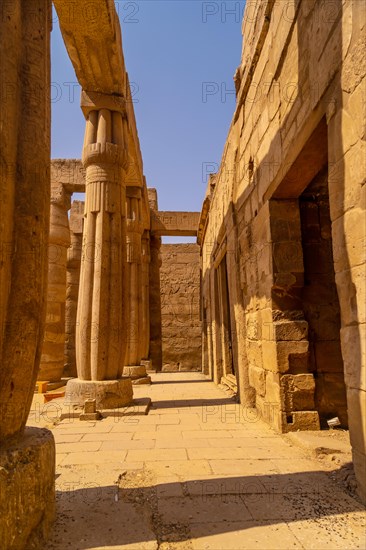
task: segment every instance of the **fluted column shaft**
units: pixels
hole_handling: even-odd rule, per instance
[[[128,350],[127,354],[126,365],[130,365],[135,366],[140,364],[142,357],[142,312],[141,308],[142,300],[142,251],[141,242],[143,230],[142,224],[141,199],[141,190],[138,188],[128,188],[127,193],[127,258],[129,289],[128,296],[129,311],[128,320]]]
[[[126,215],[125,174],[127,158],[127,123],[121,112],[103,109],[90,111],[87,118],[83,157],[83,163],[86,170],[86,194],[85,213],[76,334],[76,354],[78,378],[82,380],[104,381],[118,379],[122,374],[126,350],[126,328],[124,324],[125,298]]]
[[[142,255],[141,276],[142,280],[141,307],[141,355],[142,359],[149,359],[150,325],[149,291],[149,280],[150,258],[150,237],[149,232],[145,231],[142,240]]]
[[[83,220],[85,203],[81,201],[73,201],[70,213],[70,234],[71,242],[67,257],[67,279],[66,298],[65,321],[65,364],[64,375],[68,377],[77,377],[75,339],[77,315],[77,307],[79,290],[80,272],[81,265]]]
[[[40,368],[38,375],[38,380],[54,382],[60,380],[63,374],[65,359],[64,355],[65,333],[65,313],[67,274],[67,255],[70,244],[70,234],[68,216],[68,211],[70,207],[70,194],[65,191],[61,183],[51,184],[50,226],[48,254],[48,277],[46,323]]]

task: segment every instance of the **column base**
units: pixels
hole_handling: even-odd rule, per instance
[[[25,431],[23,437],[13,444],[0,446],[0,508],[2,512],[0,516],[1,548],[5,550],[20,550],[41,547],[47,538],[55,518],[55,445],[52,433],[48,430],[28,427]]]
[[[146,360],[141,360],[141,366],[144,366],[146,369],[147,374],[154,373],[156,373],[156,369],[153,368],[152,360],[150,359]]]
[[[86,381],[78,379],[73,379],[68,382],[66,388],[64,404],[65,407],[83,408],[86,400],[95,398],[97,410],[121,408],[131,404],[133,400],[133,392],[131,378],[124,377],[118,380],[96,381]]]
[[[147,375],[146,368],[147,367],[144,364],[133,366],[125,366],[123,372],[124,376],[130,377],[133,385],[151,384],[151,377]]]

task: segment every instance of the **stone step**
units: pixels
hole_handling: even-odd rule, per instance
[[[66,387],[65,385],[61,387],[60,388],[49,391],[46,392],[48,393],[44,393],[44,403],[47,403],[53,400],[59,398],[63,398],[65,395]]]
[[[35,393],[46,393],[47,391],[47,387],[49,383],[49,381],[37,381],[36,384],[35,389]]]
[[[236,394],[238,389],[237,387],[237,383],[235,375],[229,374],[224,376],[221,379],[221,384],[227,387],[232,392],[235,394]]]

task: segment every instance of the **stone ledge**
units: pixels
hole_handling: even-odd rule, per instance
[[[16,443],[0,446],[0,522],[1,544],[2,550],[28,550],[38,548],[47,538],[55,518],[55,445],[52,433],[46,429],[27,427],[23,436]]]
[[[316,456],[323,454],[346,454],[351,455],[351,445],[349,439],[349,433],[342,430],[327,430],[325,431],[297,432],[288,433],[285,437],[289,439],[293,444],[310,451]]]
[[[133,402],[127,406],[118,408],[104,409],[100,411],[101,419],[109,417],[115,417],[117,418],[127,416],[144,416],[148,414],[152,402],[150,398],[139,398],[133,400]],[[83,415],[83,408],[81,407],[66,405],[64,403],[59,420],[74,419],[80,419],[80,416]]]

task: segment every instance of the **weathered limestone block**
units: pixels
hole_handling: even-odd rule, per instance
[[[265,398],[267,402],[280,404],[281,400],[280,389],[280,374],[268,371],[267,370],[265,381],[266,385],[265,386]]]
[[[281,376],[281,392],[283,407],[287,414],[296,411],[311,411],[315,409],[314,392],[315,394],[315,382],[313,374],[300,374],[298,375],[285,375]]]
[[[133,379],[136,378],[142,377],[146,375],[146,367],[142,365],[140,366],[125,366],[124,369],[124,375],[129,377]]]
[[[263,363],[262,354],[262,345],[260,341],[257,341],[247,340],[247,344],[246,347],[248,360],[251,366],[262,368]],[[270,367],[266,366],[266,369]],[[267,364],[265,361],[265,365],[268,365]]]
[[[282,416],[280,403],[276,401],[271,401],[258,395],[256,397],[256,407],[257,413],[263,420],[271,425],[276,431],[281,432],[282,430]]]
[[[124,366],[124,376],[128,376],[132,380],[132,384],[135,385],[151,384],[151,377],[147,375],[146,365],[142,360],[142,364],[137,366]]]
[[[122,378],[117,380],[92,381],[76,379],[70,380],[67,384],[67,389],[64,402],[64,407],[84,408],[85,401],[91,399],[96,401],[96,408],[101,410],[118,408],[132,404],[133,392],[130,378]]]
[[[306,372],[308,368],[308,364],[309,342],[306,340],[299,340],[295,341],[281,341],[277,342],[265,341],[262,342],[263,362],[265,368],[274,372],[287,373],[285,372],[296,373]]]
[[[47,537],[55,517],[55,443],[52,433],[45,429],[31,428],[27,427],[22,438],[15,443],[0,447],[0,526],[1,548],[5,550],[14,550],[38,548],[42,545]]]
[[[319,416],[318,411],[295,411],[297,412],[292,412],[289,416],[285,414],[282,415],[282,430],[284,433],[292,431],[308,431],[315,431],[320,429]]]
[[[305,321],[279,321],[279,322],[273,322],[274,338],[277,341],[285,341],[306,340],[308,336],[308,323]]]
[[[249,366],[249,383],[255,390],[259,395],[263,397],[266,393],[266,372],[264,369],[251,366]]]
[[[68,193],[85,193],[85,170],[80,159],[51,159],[51,181],[58,181]]]

